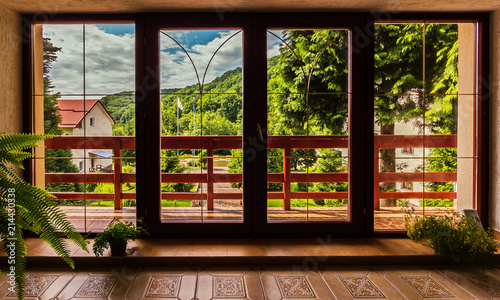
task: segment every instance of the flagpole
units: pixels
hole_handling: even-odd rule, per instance
[[[195,101],[194,96],[192,97],[193,101],[193,137],[195,134]],[[195,167],[195,161],[194,156],[195,158],[194,149],[192,149],[193,165],[193,170]]]
[[[176,104],[177,108],[177,137],[179,134],[179,97],[177,97],[177,106]],[[179,152],[177,149],[177,158],[179,158]]]

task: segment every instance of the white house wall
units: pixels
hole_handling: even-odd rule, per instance
[[[86,116],[84,119],[84,129],[74,128],[68,131],[68,135],[81,136],[91,137],[100,136],[112,136],[112,120],[104,110],[101,104],[97,103],[94,107]],[[88,153],[93,150],[101,150],[110,153],[114,152],[110,149],[91,149],[85,150],[85,155],[83,150],[76,149],[78,150],[73,150],[73,163],[78,167],[80,166],[80,162],[82,162],[85,156],[87,159],[84,165],[84,169],[88,172],[91,165],[91,158],[94,157],[95,165],[107,166],[113,164],[113,159],[106,159],[92,156]],[[96,126],[90,127],[90,118],[94,118]]]

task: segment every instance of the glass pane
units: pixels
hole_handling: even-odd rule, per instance
[[[388,171],[384,169],[383,158],[375,160],[375,184],[378,188],[375,193],[375,219],[374,224],[376,230],[394,230],[405,229],[404,222],[405,209],[413,209],[417,215],[422,213],[422,205],[424,194],[424,181],[425,175],[423,171],[424,158],[419,158],[408,157],[404,158],[398,158],[394,160],[396,167],[394,171],[390,170]]]
[[[84,24],[77,25],[43,25],[44,51],[45,56],[44,61],[44,70],[50,79],[50,83],[44,93],[47,94],[53,94],[60,93],[61,96],[76,97],[82,97],[84,93]]]
[[[458,68],[459,60],[465,65],[469,62],[469,70],[470,74],[461,74],[461,82],[474,77],[474,52],[466,54],[467,50],[459,49],[463,47],[472,47],[471,50],[474,51],[474,30],[468,41],[460,40],[461,46],[459,44],[458,24],[425,24],[425,75],[426,93],[433,95],[455,95],[459,93],[458,89],[461,85],[461,93],[472,94],[472,85],[468,86],[464,85],[465,81],[459,84]],[[459,57],[459,50],[462,50],[462,54],[469,57]]]
[[[51,202],[60,207],[63,212],[67,215],[69,221],[79,230],[85,231],[86,227],[86,209],[85,180],[85,173],[80,173],[77,166],[85,164],[82,155],[73,155],[71,150],[61,149],[46,149],[45,153],[51,157],[45,157],[45,189],[53,194],[56,198]]]
[[[345,220],[349,218],[347,171],[348,167],[348,108],[349,98],[347,86],[348,81],[347,30],[268,30],[268,195],[268,221],[287,220],[305,221],[326,220]]]
[[[56,193],[68,211],[69,218],[80,231],[102,231],[114,217],[135,221],[135,127],[134,63],[134,25],[81,25],[43,25],[44,46],[43,66],[44,99],[35,98],[35,102],[43,100],[44,112],[43,122],[44,132],[57,135],[52,141],[46,142],[45,157],[45,173],[62,173],[55,176],[48,176],[47,189]],[[117,187],[114,180],[116,176],[126,179]],[[120,152],[114,152],[113,145],[120,145]],[[129,199],[125,199],[124,189],[131,194]],[[42,124],[34,124],[38,129]],[[131,173],[130,177],[122,173]],[[41,79],[34,79],[36,84]],[[129,32],[122,31],[126,27]]]
[[[404,95],[411,91],[422,93],[424,88],[423,77],[423,40],[424,24],[376,24],[375,27],[375,94],[380,96],[385,95]]]
[[[179,30],[165,30],[160,32],[160,43],[162,110],[162,148],[169,158],[163,158],[162,162],[168,161],[175,166],[171,169],[161,171],[177,173],[177,178],[187,178],[186,181],[174,184],[179,186],[188,184],[193,186],[181,191],[164,189],[166,185],[172,185],[170,177],[164,176],[163,184],[162,220],[166,222],[185,221],[196,222],[243,221],[243,214],[241,176],[242,170],[241,158],[242,152],[242,32],[237,30],[197,30],[193,31]]]
[[[135,28],[134,24],[98,24],[94,25],[85,25],[85,93],[88,95],[107,95],[124,92],[132,92],[135,88]]]

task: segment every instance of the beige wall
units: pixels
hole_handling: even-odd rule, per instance
[[[12,11],[4,7],[0,6],[0,84],[0,132],[13,133],[22,131],[22,89],[21,85],[22,77],[21,69],[22,64],[21,51],[21,18],[20,14]]]
[[[21,46],[20,41],[21,33],[21,19],[20,14],[12,11],[0,5],[0,64],[1,68],[0,77],[1,88],[0,99],[0,132],[20,132],[22,129],[22,98],[21,75]],[[490,226],[494,229],[500,231],[500,104],[498,100],[500,92],[500,10],[496,10],[492,15],[491,20],[492,23],[491,28],[491,70],[492,76],[490,82],[491,86],[490,117],[490,215]]]
[[[490,85],[491,89],[490,110],[490,169],[490,202],[489,219],[490,227],[500,232],[500,103],[499,99],[500,93],[500,85],[499,83],[500,77],[500,10],[499,9],[492,14],[491,19],[491,76]]]

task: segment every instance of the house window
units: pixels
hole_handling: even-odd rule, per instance
[[[413,183],[411,182],[403,182],[402,185],[402,189],[408,191],[413,191]]]
[[[90,127],[94,127],[95,125],[95,121],[94,117],[91,117],[90,120]]]
[[[78,125],[78,129],[81,130],[85,129],[84,128],[84,120],[82,120]]]
[[[402,148],[401,151],[402,154],[407,154],[409,155],[414,154],[414,148],[412,147],[405,147],[407,148]]]

